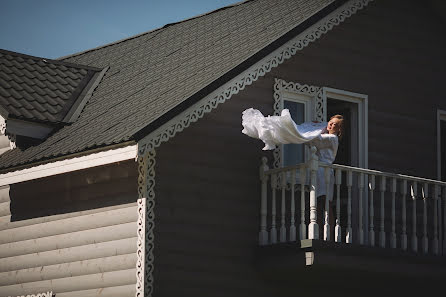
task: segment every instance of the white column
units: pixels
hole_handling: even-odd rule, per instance
[[[276,195],[277,179],[277,175],[272,173],[271,178],[271,188],[272,192],[271,211],[271,219],[270,240],[272,244],[273,244],[277,243],[277,239],[276,218]]]
[[[394,179],[393,177],[391,187],[392,202],[391,217],[392,221],[391,238],[390,237],[391,248],[396,248],[396,233],[395,226],[396,222],[395,213],[395,202],[396,190],[396,186],[397,182],[395,177]]]
[[[347,220],[346,239],[346,243],[352,243],[352,236],[351,217],[351,202],[352,178],[352,171],[348,170],[350,171],[347,171],[347,185],[348,193],[347,212]]]
[[[340,188],[342,180],[342,173],[340,169],[336,169],[336,173],[335,178],[337,194],[336,197],[336,217],[335,236],[335,242],[341,242],[341,232],[342,234],[340,223]]]
[[[290,226],[289,237],[289,241],[296,241],[296,235],[295,216],[295,185],[296,177],[295,170],[293,170],[290,175],[291,181],[290,179],[291,188],[290,186],[291,194],[291,206],[290,204],[291,211]]]
[[[358,206],[359,204],[358,211],[359,238],[359,242],[361,245],[364,244],[364,240],[363,221],[363,203],[364,183],[364,173],[359,173],[358,177],[359,197]]]
[[[380,240],[380,247],[384,248],[385,246],[385,239],[386,241],[385,232],[385,203],[384,199],[386,184],[386,180],[385,176],[381,176],[380,189],[381,194],[380,213],[381,214],[380,219],[380,234],[379,232]]]
[[[282,172],[281,177],[281,218],[280,237],[280,242],[286,242],[286,230],[285,221],[286,207],[285,203],[286,185],[286,172]]]
[[[316,175],[318,168],[318,158],[316,154],[316,147],[312,146],[311,148],[310,171],[311,172],[310,179],[310,222],[309,226],[308,235],[309,239],[319,239],[319,227],[317,223],[317,209],[316,192],[317,182]]]
[[[305,221],[305,192],[306,172],[306,167],[302,167],[301,166],[299,176],[300,174],[301,190],[301,214],[300,233],[300,240],[307,239],[307,228]]]
[[[375,181],[375,177],[374,175],[370,175],[369,180],[369,197],[370,207],[369,205],[370,218],[369,227],[370,225],[369,236],[369,241],[371,247],[375,246],[375,240],[374,221],[374,199]]]
[[[267,158],[263,157],[261,161],[262,163],[259,170],[261,183],[261,197],[260,218],[259,245],[265,245],[268,243],[267,220],[267,186],[268,176],[264,173],[269,170],[267,163]]]
[[[402,210],[402,228],[401,243],[401,247],[404,251],[407,250],[407,243],[406,224],[406,205],[407,185],[407,181],[403,180],[401,184],[401,188],[402,202],[401,206]]]
[[[329,224],[329,216],[334,214],[330,214],[329,199],[329,193],[330,189],[332,191],[330,188],[331,170],[329,167],[325,167],[324,171],[326,186],[325,184],[326,189],[325,202],[324,221],[325,221],[324,228],[324,240],[329,242],[330,238],[330,228],[331,228]]]
[[[427,209],[428,189],[428,184],[426,183],[425,182],[422,189],[423,195],[423,241],[422,239],[423,245],[423,253],[427,254],[428,252],[428,246],[427,227]]]
[[[411,189],[411,196],[413,205],[412,210],[412,235],[411,239],[412,247],[412,251],[417,252],[418,249],[416,229],[416,206],[417,186],[417,182],[413,182]]]

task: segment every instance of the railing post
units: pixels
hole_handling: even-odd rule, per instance
[[[370,246],[375,246],[375,240],[374,221],[374,199],[375,181],[375,176],[371,174],[369,182],[369,200],[370,204],[369,208],[370,214],[370,225],[369,238]]]
[[[290,189],[291,191],[291,214],[290,223],[289,240],[292,241],[296,241],[296,235],[295,216],[295,185],[296,177],[295,170],[293,170],[290,177],[291,179],[290,183],[291,185]]]
[[[347,220],[346,239],[346,243],[352,243],[352,236],[351,217],[351,209],[352,181],[352,171],[349,170],[347,173],[347,185],[348,193],[347,212]]]
[[[402,203],[402,228],[401,243],[401,247],[405,252],[407,249],[407,243],[406,224],[406,205],[407,185],[407,180],[403,180],[401,185]]]
[[[267,158],[263,157],[261,160],[262,163],[260,167],[261,193],[261,202],[260,215],[261,221],[260,220],[259,245],[265,245],[268,243],[267,220],[267,185],[268,177],[265,173],[269,168],[267,164]]]
[[[423,251],[425,254],[428,253],[428,246],[427,227],[427,200],[429,195],[428,194],[428,184],[426,183],[425,182],[422,189],[423,203]]]
[[[434,232],[433,247],[433,251],[434,255],[438,255],[438,201],[439,191],[439,187],[440,186],[436,185],[434,187],[434,216],[433,220],[434,226]]]
[[[396,248],[396,235],[395,224],[396,226],[395,202],[396,192],[397,182],[396,178],[393,178],[391,188],[392,202],[391,217],[392,221],[391,238],[390,237],[391,244],[391,248]]]
[[[272,202],[271,213],[271,222],[270,239],[272,244],[273,244],[277,243],[277,239],[276,218],[276,195],[277,179],[277,175],[272,173],[271,178],[272,199],[271,204]]]
[[[385,232],[385,203],[384,199],[386,186],[386,180],[385,176],[381,176],[380,189],[381,194],[380,213],[381,214],[380,219],[380,234],[379,232],[380,238],[380,247],[384,248],[385,246],[385,239],[386,241]]]
[[[280,237],[280,242],[286,242],[286,228],[285,224],[286,224],[285,220],[286,208],[285,202],[286,186],[286,172],[282,172],[281,177],[281,218]]]
[[[306,171],[306,167],[302,166],[300,169],[300,173],[299,173],[301,185],[301,214],[300,233],[300,240],[306,239],[307,237],[307,227],[305,221],[305,191]]]
[[[316,192],[317,182],[316,175],[318,168],[318,158],[316,154],[317,148],[313,146],[311,148],[310,171],[310,222],[309,226],[308,235],[309,239],[319,239],[319,227],[317,223],[317,201]]]
[[[329,192],[330,188],[331,170],[329,167],[325,167],[324,172],[326,185],[324,186],[326,187],[325,204],[324,218],[325,222],[324,227],[324,238],[325,242],[330,240],[330,236],[331,228],[329,224],[330,209],[329,204]]]
[[[364,173],[361,172],[358,177],[359,197],[358,205],[359,205],[358,217],[359,237],[359,242],[361,245],[364,244],[364,240],[363,223],[363,203],[364,183]]]
[[[417,182],[413,182],[411,189],[411,196],[413,205],[412,210],[412,235],[411,239],[412,245],[412,251],[417,252],[418,249],[416,229],[416,206],[417,186]]]
[[[342,176],[341,171],[340,169],[336,169],[336,173],[335,177],[337,193],[336,198],[336,217],[335,236],[335,242],[341,242],[341,232],[342,234],[340,223],[340,188],[342,180]]]

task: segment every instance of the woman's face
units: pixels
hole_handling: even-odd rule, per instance
[[[329,133],[330,134],[338,134],[338,133],[340,129],[340,119],[334,118],[330,120],[327,125],[327,130]]]

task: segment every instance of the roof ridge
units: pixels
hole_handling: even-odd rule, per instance
[[[250,2],[254,1],[256,0],[242,0],[232,4],[201,14],[172,23],[165,24],[164,26],[144,32],[121,39],[112,42],[79,52],[72,54],[63,56],[56,59],[60,61],[66,59],[74,57],[93,51],[103,48],[107,47],[140,37],[141,36],[161,30],[177,24],[178,24],[198,18],[205,16],[224,10],[237,6]]]

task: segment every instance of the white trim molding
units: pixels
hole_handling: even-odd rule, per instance
[[[441,180],[441,174],[442,176],[441,167],[442,158],[441,153],[441,124],[440,126],[441,121],[446,121],[446,110],[442,110],[438,109],[437,112],[437,180]]]
[[[347,2],[289,41],[268,55],[198,102],[142,139],[138,143],[138,154],[143,156],[146,152],[154,149],[188,127],[191,123],[195,122],[214,109],[220,104],[226,101],[249,85],[250,85],[293,56],[311,43],[315,41],[358,11],[364,8],[371,0],[352,0]]]
[[[136,297],[151,297],[153,292],[154,248],[154,237],[155,215],[154,209],[155,205],[155,160],[156,152],[153,150],[138,158],[138,198],[137,203],[138,207],[137,234],[137,252],[136,275],[137,280],[136,285]]]
[[[113,163],[137,158],[137,145],[130,145],[130,146],[94,153],[84,156],[61,160],[28,168],[2,174],[0,174],[0,186],[8,185],[26,181],[55,175],[79,170]]]
[[[49,292],[33,294],[29,295],[30,294],[24,295],[22,295],[16,297],[52,297],[56,295],[51,291],[49,291]],[[10,296],[8,297],[12,297],[14,296]]]

